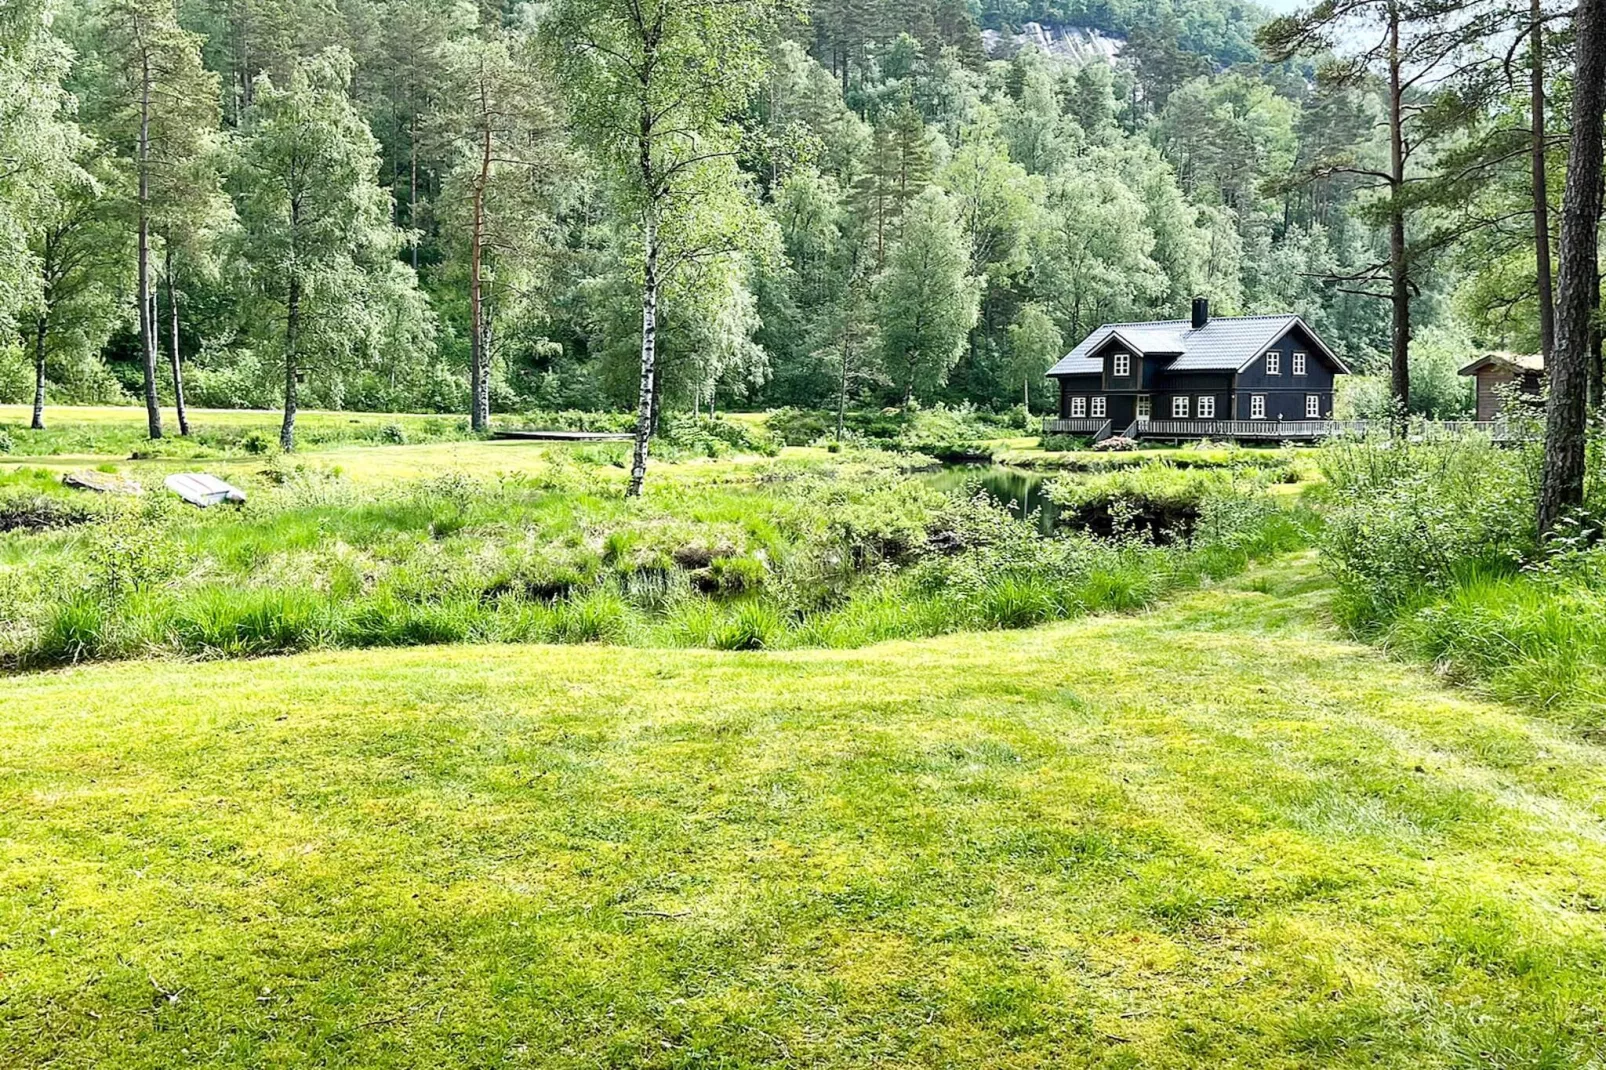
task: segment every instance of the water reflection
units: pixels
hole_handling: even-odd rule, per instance
[[[934,486],[945,491],[958,491],[969,485],[978,485],[1018,517],[1027,518],[1035,511],[1039,528],[1044,534],[1052,533],[1059,516],[1059,507],[1044,494],[1045,475],[1031,471],[1003,466],[962,465],[943,468],[924,477]]]

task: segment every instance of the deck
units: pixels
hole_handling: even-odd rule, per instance
[[[1107,420],[1046,417],[1043,421],[1043,434],[1087,435],[1096,441],[1117,434],[1127,438],[1169,440],[1198,439],[1275,442],[1312,442],[1339,435],[1361,435],[1389,430],[1391,422],[1380,420],[1244,420],[1156,419],[1136,421],[1121,431],[1114,431]],[[1486,421],[1435,421],[1412,420],[1408,428],[1412,437],[1486,434],[1496,442],[1511,442],[1527,437],[1528,433],[1504,420]]]

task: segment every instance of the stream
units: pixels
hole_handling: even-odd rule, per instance
[[[1045,534],[1052,534],[1061,509],[1043,493],[1046,475],[1022,469],[995,465],[957,465],[933,472],[924,478],[939,490],[957,491],[972,483],[978,485],[1017,516],[1026,519],[1036,510],[1039,530]]]

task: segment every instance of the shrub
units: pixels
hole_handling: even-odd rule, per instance
[[[722,650],[760,650],[773,645],[777,636],[784,630],[784,621],[772,605],[758,600],[746,600],[739,604],[732,615],[716,624],[710,635],[709,645]]]
[[[100,654],[107,623],[105,609],[101,603],[86,593],[77,593],[56,605],[51,611],[35,640],[28,660],[43,664],[71,663],[94,658]]]
[[[240,445],[244,452],[254,455],[259,455],[268,453],[277,448],[277,440],[261,430],[251,430],[241,437]]]
[[[0,455],[9,454],[15,449],[15,441],[9,433],[4,431],[0,431]]]
[[[617,594],[602,588],[597,588],[576,599],[557,605],[553,621],[553,641],[564,643],[616,642],[623,638],[629,626],[629,608]]]
[[[1092,449],[1098,452],[1129,452],[1138,449],[1138,443],[1133,439],[1118,435],[1106,438],[1093,444]]]
[[[228,657],[292,652],[318,646],[329,636],[328,615],[324,602],[309,591],[289,589],[223,587],[211,586],[189,592],[171,622],[171,633],[182,651]]]
[[[406,429],[399,423],[389,423],[384,425],[379,429],[378,436],[379,440],[388,444],[403,445],[407,444],[408,438]]]
[[[1073,452],[1086,449],[1089,441],[1085,436],[1078,436],[1062,434],[1048,434],[1041,436],[1039,442],[1040,448],[1047,452]]]
[[[1333,442],[1323,447],[1320,462],[1330,507],[1321,543],[1324,555],[1339,584],[1338,609],[1346,622],[1363,631],[1383,627],[1405,608],[1434,593],[1445,593],[1471,570],[1483,575],[1512,572],[1537,551],[1530,458],[1524,450],[1500,450],[1485,440],[1469,438],[1418,442],[1378,439]]]

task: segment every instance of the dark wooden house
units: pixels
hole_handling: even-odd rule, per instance
[[[1460,369],[1460,375],[1474,377],[1476,381],[1476,420],[1480,422],[1493,421],[1500,416],[1503,402],[1511,393],[1513,387],[1524,400],[1531,398],[1536,404],[1541,399],[1544,379],[1544,362],[1542,356],[1504,353],[1488,353]]]
[[[1297,315],[1211,317],[1205,299],[1196,299],[1191,320],[1109,324],[1099,327],[1046,374],[1059,383],[1059,414],[1044,425],[1049,431],[1158,437],[1315,438],[1332,417],[1334,378],[1349,369]]]

